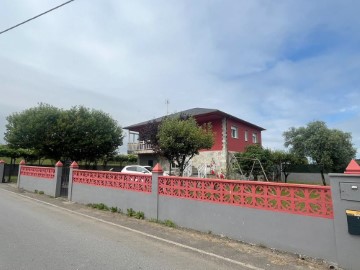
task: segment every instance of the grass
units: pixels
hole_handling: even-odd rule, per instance
[[[100,203],[96,204],[88,204],[86,205],[95,209],[107,211],[111,210],[110,209],[108,206],[103,203]]]
[[[113,213],[118,212],[118,208],[116,207],[110,207],[110,211]]]
[[[87,204],[87,206],[92,208],[105,211],[109,211],[113,213],[118,213],[122,214],[122,210],[117,207],[110,207],[106,205],[103,203],[91,203]],[[139,219],[145,219],[145,216],[144,212],[140,211],[136,211],[131,208],[130,208],[128,209],[127,210],[127,216],[132,217]],[[40,192],[39,193],[40,195]]]
[[[155,219],[151,219],[148,221],[164,225],[168,227],[176,228],[177,226],[174,222],[168,219],[162,221],[160,220]]]

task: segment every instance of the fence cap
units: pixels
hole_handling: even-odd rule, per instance
[[[345,174],[360,174],[360,167],[358,163],[353,159],[352,159],[348,165],[344,173]]]
[[[79,168],[79,165],[75,162],[77,161],[73,161],[70,166],[70,168]]]
[[[62,167],[63,165],[64,164],[60,161],[58,161],[55,165],[55,167]]]
[[[159,173],[163,172],[163,170],[160,164],[158,162],[153,169],[152,172]]]
[[[19,163],[19,165],[25,165],[26,163],[24,159],[20,161],[22,162]]]
[[[0,160],[0,164],[4,164],[6,162],[4,160]]]

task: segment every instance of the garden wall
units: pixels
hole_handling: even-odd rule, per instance
[[[34,192],[38,191],[51,196],[56,197],[60,195],[61,173],[61,169],[62,165],[61,163],[57,163],[56,167],[47,167],[31,166],[27,166],[23,164],[20,164],[19,174],[18,176],[17,187]]]
[[[336,254],[331,195],[329,187],[320,187],[247,181],[231,181],[191,178],[165,177],[159,177],[159,220],[168,219],[183,227],[196,229],[200,231],[212,233],[251,243],[264,245],[269,247],[329,260],[336,261]]]
[[[132,208],[137,211],[143,211],[147,216],[154,217],[156,216],[156,196],[152,192],[152,175],[136,175],[113,172],[78,170],[74,170],[71,172],[71,176],[69,183],[69,188],[68,196],[69,200],[85,204],[92,203],[103,203],[111,207],[117,207],[125,212],[127,209]]]
[[[205,232],[209,232],[242,241],[262,245],[280,250],[328,260],[348,269],[356,270],[360,269],[358,254],[360,247],[360,235],[354,235],[348,232],[347,209],[359,214],[359,218],[354,217],[354,224],[360,228],[360,167],[351,175],[330,175],[331,186],[304,185],[251,181],[243,181],[162,176],[162,169],[158,164],[154,169],[152,175],[139,175],[105,171],[92,171],[80,170],[73,166],[70,173],[68,200],[81,203],[103,203],[111,207],[117,207],[125,211],[130,208],[136,211],[143,211],[147,219],[170,220],[180,226]],[[35,189],[45,191],[48,195],[57,194],[54,174],[58,174],[56,169],[21,166],[18,181],[19,187],[34,191]]]

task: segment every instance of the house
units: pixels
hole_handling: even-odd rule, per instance
[[[206,123],[211,122],[213,131],[215,136],[215,143],[211,149],[201,150],[199,154],[192,159],[192,167],[198,168],[205,167],[205,170],[210,167],[213,172],[225,174],[229,164],[230,156],[234,153],[243,152],[248,145],[255,144],[262,144],[262,139],[261,132],[266,129],[216,109],[198,108],[194,108],[169,115],[167,117],[175,117],[183,114],[193,116],[199,125]],[[129,132],[128,154],[138,154],[140,164],[153,166],[156,162],[160,162],[165,170],[169,167],[167,162],[158,159],[154,154],[151,144],[138,141],[139,134],[150,121],[160,122],[165,117],[161,117],[156,119],[150,120],[125,127]]]

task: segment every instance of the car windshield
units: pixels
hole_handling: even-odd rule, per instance
[[[148,170],[142,167],[138,167],[138,171],[137,169],[138,172],[146,173],[150,172]]]
[[[150,172],[152,171],[152,167],[150,166],[142,166]]]

